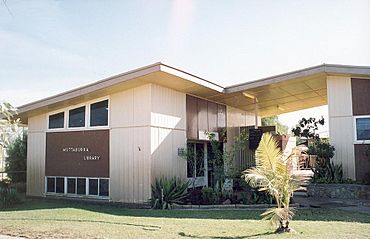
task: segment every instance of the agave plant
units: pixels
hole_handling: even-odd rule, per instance
[[[190,181],[183,181],[179,179],[175,178],[160,178],[155,180],[155,183],[151,186],[152,192],[152,197],[150,200],[151,205],[153,209],[172,209],[173,205],[182,204],[184,200],[188,195],[187,189],[190,185]]]
[[[270,221],[277,228],[276,232],[288,232],[292,229],[289,228],[289,223],[292,219],[294,215],[294,208],[290,207],[290,199],[294,191],[298,189],[299,185],[299,180],[293,176],[290,165],[290,156],[288,159],[284,160],[281,152],[271,134],[265,132],[255,153],[256,162],[256,166],[252,168],[248,169],[243,172],[243,176],[246,181],[251,187],[258,188],[259,191],[264,191],[274,197],[278,207],[266,210],[266,211],[260,215],[265,219]]]

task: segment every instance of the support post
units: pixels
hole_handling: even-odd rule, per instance
[[[255,115],[255,129],[258,129],[258,102],[257,97],[254,97],[254,102],[255,110],[254,109],[255,113],[254,111]]]

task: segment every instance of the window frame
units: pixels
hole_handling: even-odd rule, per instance
[[[45,181],[45,193],[48,194],[56,194],[56,177],[52,176],[46,176]],[[49,192],[48,189],[48,180],[49,178],[54,180],[54,190],[53,192]]]
[[[370,143],[370,139],[366,140],[358,140],[357,133],[357,127],[356,120],[362,118],[366,118],[370,119],[370,115],[361,115],[357,116],[354,116],[353,118],[353,122],[354,138],[354,144],[368,144]]]
[[[99,187],[99,182],[100,182],[99,178],[95,177],[88,177],[88,178],[87,182],[88,180],[87,188],[88,186],[87,196],[92,197],[99,197],[100,188]],[[90,180],[97,180],[97,194],[90,194]]]
[[[70,197],[85,198],[89,198],[109,200],[110,199],[111,191],[111,182],[110,178],[102,177],[82,177],[76,176],[78,177],[62,176],[45,176],[45,188],[44,188],[46,197],[47,196],[57,196]],[[108,180],[108,196],[100,196],[100,180]],[[97,182],[98,190],[98,194],[96,195],[90,195],[89,189],[90,183],[90,179],[94,179],[98,180]],[[56,179],[58,178],[63,178],[64,180],[64,192],[62,193],[57,193],[56,190]],[[78,194],[77,184],[78,179],[84,179],[86,184],[85,185],[86,189],[85,190],[85,194]],[[68,193],[68,179],[75,179],[75,193]],[[54,179],[54,192],[48,192],[47,189],[48,184],[47,183],[48,178]]]
[[[99,98],[93,100],[78,104],[69,106],[55,111],[50,112],[46,114],[46,131],[49,132],[71,131],[92,130],[105,129],[109,129],[110,127],[110,111],[111,103],[110,96],[107,96]],[[108,124],[103,126],[90,126],[90,109],[92,104],[100,102],[107,100],[108,102]],[[85,126],[81,127],[69,127],[69,111],[78,108],[85,106]],[[63,128],[59,128],[49,129],[49,116],[60,113],[61,113],[64,112],[64,126]]]
[[[66,124],[66,114],[65,110],[56,110],[58,111],[53,111],[48,113],[46,117],[47,118],[46,122],[47,124],[46,129],[47,127],[47,131],[56,131],[65,130],[67,125]],[[60,114],[58,113],[64,113],[64,117],[63,128],[49,128],[50,124],[49,125],[50,121],[49,123],[49,117],[56,114]]]
[[[50,131],[65,129],[66,125],[66,112],[62,110],[63,111],[58,111],[52,112],[47,115],[47,130],[52,130]],[[61,113],[63,113],[63,127],[59,128],[50,128],[50,116],[56,115]]]
[[[88,105],[88,111],[89,111],[87,115],[88,115],[88,127],[91,128],[95,128],[93,129],[100,128],[105,128],[109,127],[110,123],[110,99],[106,98],[108,99],[102,99],[97,101],[91,102]],[[107,115],[107,125],[93,126],[91,126],[91,107],[93,104],[103,102],[103,101],[107,101],[107,108],[108,106]]]
[[[66,128],[70,130],[82,129],[86,128],[88,124],[87,119],[87,114],[88,116],[87,109],[87,105],[85,104],[78,104],[80,105],[76,105],[67,109],[67,114],[68,116],[66,120]],[[81,108],[83,107],[85,108],[84,115],[84,126],[75,127],[71,127],[69,126],[70,116],[70,111],[73,110]]]
[[[66,179],[66,187],[65,194],[72,195],[76,195],[77,193],[77,177],[65,177]],[[69,193],[68,190],[68,180],[70,179],[74,179],[75,181],[74,185],[74,189],[75,193]]]

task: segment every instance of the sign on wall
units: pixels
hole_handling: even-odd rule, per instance
[[[60,176],[83,177],[109,177],[109,130],[89,130],[87,131],[55,132],[47,132],[46,137],[46,176]]]
[[[262,129],[256,129],[252,128],[250,129],[249,130],[249,149],[254,150],[256,150],[258,147],[260,141],[262,137],[263,132]]]

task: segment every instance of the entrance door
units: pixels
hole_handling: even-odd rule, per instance
[[[187,145],[188,154],[187,155],[187,175],[188,179],[192,181],[192,186],[199,187],[204,186],[208,186],[208,175],[207,152],[207,143],[205,142],[189,142]]]

